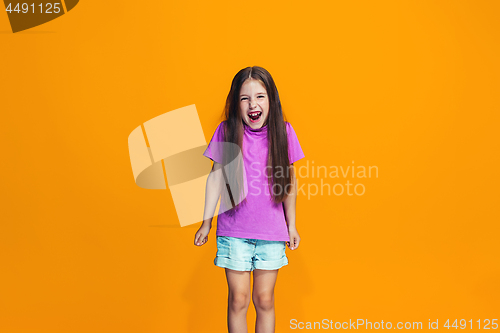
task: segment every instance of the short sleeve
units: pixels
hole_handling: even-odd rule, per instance
[[[305,157],[295,132],[291,124],[287,122],[286,121],[286,126],[288,142],[288,152],[290,164],[291,164]]]
[[[224,142],[224,122],[221,122],[216,129],[214,133],[208,146],[203,154],[206,157],[217,163],[223,164],[222,157],[221,146],[223,145],[216,143],[220,142]]]

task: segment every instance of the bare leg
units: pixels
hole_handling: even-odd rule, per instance
[[[252,296],[257,315],[256,322],[256,333],[275,333],[275,319],[274,296],[274,289],[277,278],[278,270],[265,270],[255,269],[254,272],[253,295]]]
[[[227,313],[228,333],[248,333],[247,324],[247,312],[250,301],[250,271],[238,271],[225,268],[229,292],[228,293],[228,311]]]

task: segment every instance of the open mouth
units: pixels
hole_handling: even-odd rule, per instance
[[[248,114],[248,115],[250,119],[250,121],[254,123],[259,121],[262,114],[261,110],[256,112],[252,112]]]

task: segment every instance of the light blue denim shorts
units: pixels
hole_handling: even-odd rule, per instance
[[[286,245],[286,241],[273,241],[232,237],[226,236],[216,236],[217,242],[217,252],[214,261],[215,266],[241,271],[253,271],[254,269],[273,270],[278,269],[288,264],[288,260],[285,253]]]

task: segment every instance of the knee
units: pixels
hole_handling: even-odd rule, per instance
[[[274,307],[274,294],[264,293],[260,294],[254,294],[253,297],[253,301],[255,306],[257,310],[268,311],[273,309]]]
[[[244,292],[233,292],[229,294],[229,304],[230,308],[234,311],[239,311],[247,308],[249,304],[250,300],[249,294]]]

